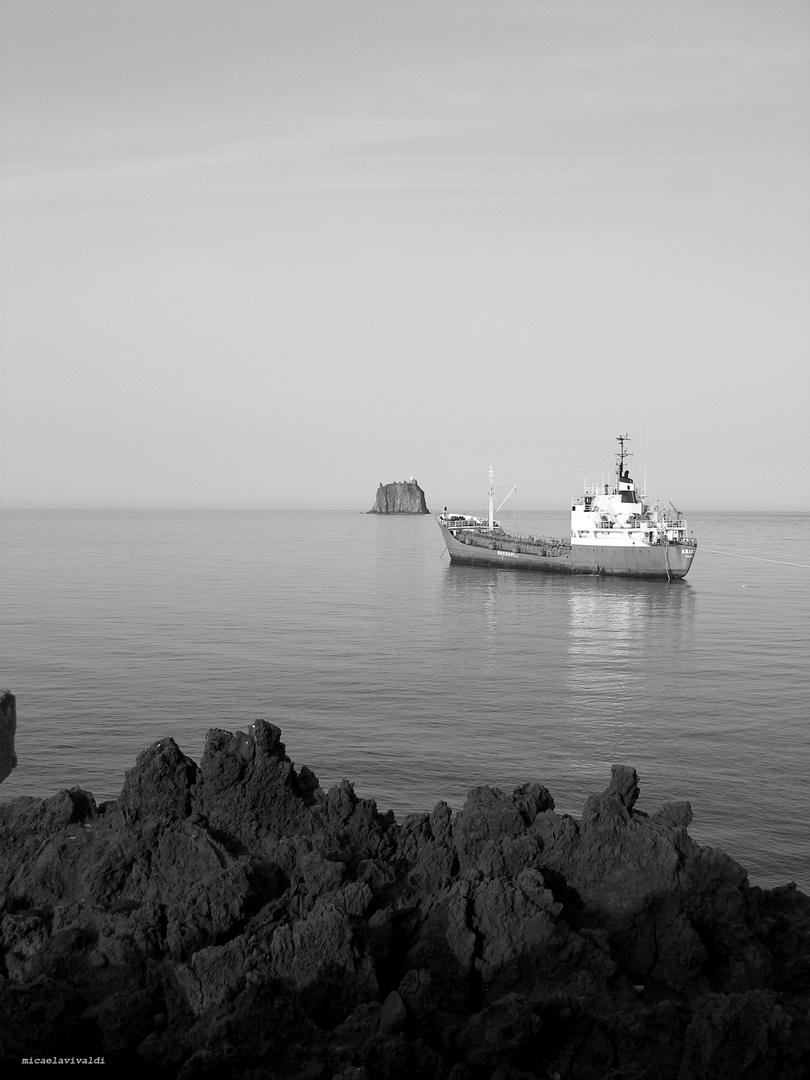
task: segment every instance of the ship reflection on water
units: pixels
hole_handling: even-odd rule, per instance
[[[572,589],[568,597],[569,683],[577,694],[604,697],[605,703],[620,703],[624,710],[654,699],[655,675],[670,667],[673,659],[689,646],[689,632],[694,596],[688,585],[664,586],[654,582],[626,582],[600,578],[591,589]]]
[[[489,740],[491,752],[517,777],[515,754],[523,771],[527,756],[543,769],[536,778],[550,784],[561,808],[579,813],[583,793],[602,789],[613,763],[628,763],[645,770],[648,779],[663,755],[677,754],[678,732],[688,728],[687,717],[694,709],[688,688],[695,660],[693,653],[697,592],[688,584],[614,578],[542,575],[453,565],[447,567],[442,590],[443,621],[458,669],[456,686],[464,702],[468,738]]]
[[[443,584],[444,615],[453,626],[474,629],[494,639],[503,634],[503,645],[516,634],[534,634],[535,643],[565,640],[572,668],[582,673],[584,687],[616,692],[616,680],[627,665],[672,658],[671,650],[688,649],[696,595],[687,582],[671,583],[612,577],[552,576],[485,568],[448,565]]]

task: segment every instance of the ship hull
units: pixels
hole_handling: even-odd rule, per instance
[[[601,545],[542,544],[526,542],[514,537],[495,538],[469,535],[464,542],[439,521],[450,558],[453,563],[549,573],[605,575],[671,580],[685,577],[691,566],[696,546],[695,541],[647,545]]]

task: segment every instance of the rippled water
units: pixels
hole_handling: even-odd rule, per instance
[[[641,809],[652,811],[665,800],[690,799],[695,815],[691,835],[729,850],[761,885],[793,880],[810,890],[810,786],[807,779],[810,759],[810,515],[689,515],[701,545],[687,580],[667,583],[540,575],[450,566],[433,518],[383,518],[352,512],[6,511],[2,517],[0,681],[18,695],[18,767],[1,788],[2,799],[81,784],[100,800],[117,796],[126,769],[150,742],[169,734],[198,761],[209,727],[244,728],[260,715],[281,726],[290,757],[313,768],[325,786],[347,777],[363,795],[398,814],[431,808],[441,798],[458,808],[472,785],[486,782],[506,789],[533,778],[547,785],[561,810],[578,813],[587,795],[605,788],[612,762],[633,764],[642,778]],[[566,515],[523,514],[525,531],[565,535]]]

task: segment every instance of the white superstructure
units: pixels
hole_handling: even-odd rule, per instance
[[[685,541],[689,538],[688,524],[680,512],[670,505],[669,509],[660,509],[658,505],[650,507],[644,500],[644,493],[637,489],[626,465],[628,435],[618,437],[620,448],[617,454],[617,471],[614,485],[587,485],[584,494],[572,502],[571,512],[571,545],[606,546],[644,546]]]

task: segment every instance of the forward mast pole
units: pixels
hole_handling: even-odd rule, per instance
[[[494,478],[493,466],[490,466],[489,475],[489,486],[488,509],[488,527],[490,531],[494,528],[494,488],[493,484]]]

